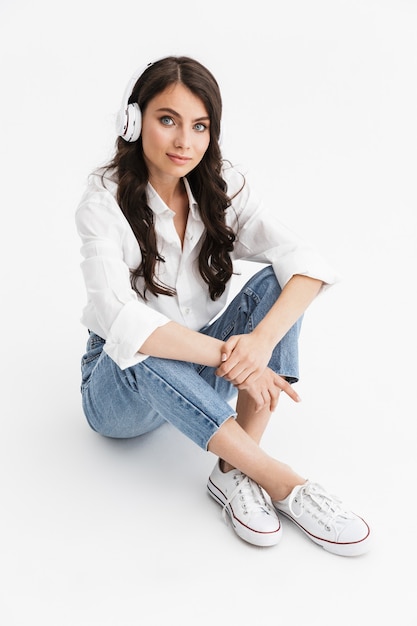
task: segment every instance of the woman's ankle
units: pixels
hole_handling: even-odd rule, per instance
[[[279,467],[277,472],[272,480],[267,482],[270,484],[264,486],[273,501],[280,501],[285,499],[292,491],[296,486],[304,484],[307,480],[294,471],[291,467],[284,463],[277,461]]]
[[[236,468],[222,459],[219,459],[219,464],[220,470],[224,473],[226,473]]]

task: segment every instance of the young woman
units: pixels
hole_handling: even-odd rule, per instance
[[[292,383],[298,380],[298,337],[303,313],[322,288],[338,279],[324,260],[265,210],[240,172],[222,159],[219,142],[222,102],[217,81],[205,67],[189,57],[168,57],[150,64],[128,83],[121,111],[115,155],[107,167],[92,175],[76,214],[77,229],[82,241],[82,267],[88,298],[81,322],[90,330],[86,352],[82,359],[82,402],[89,426],[106,437],[137,437],[168,421],[205,450],[209,450],[219,458],[208,480],[208,491],[228,515],[237,536],[257,546],[272,546],[281,539],[280,513],[292,520],[309,538],[332,553],[355,556],[368,550],[369,528],[365,521],[347,509],[317,483],[311,482],[260,448],[260,441],[282,391],[298,402]],[[251,260],[265,264],[229,303],[228,297],[235,260]]]

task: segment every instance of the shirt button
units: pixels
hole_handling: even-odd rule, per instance
[[[191,309],[187,307],[187,308],[184,309],[184,314],[187,315],[191,312]]]

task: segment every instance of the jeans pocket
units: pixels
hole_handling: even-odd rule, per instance
[[[88,383],[95,366],[103,350],[105,342],[102,338],[90,332],[90,336],[87,342],[86,352],[83,355],[81,359],[81,390],[83,390]]]

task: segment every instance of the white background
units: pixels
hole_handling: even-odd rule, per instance
[[[416,624],[415,591],[416,534],[415,527],[416,314],[417,8],[413,0],[218,1],[101,1],[70,2],[0,0],[2,228],[1,232],[1,381],[0,622],[6,626],[101,626],[287,623],[291,625]],[[224,100],[224,155],[244,169],[280,218],[319,248],[343,275],[343,281],[314,302],[304,320],[301,342],[300,406],[283,398],[264,439],[265,448],[342,497],[373,526],[374,547],[367,556],[350,559],[329,555],[287,524],[281,545],[262,550],[242,543],[222,521],[219,507],[206,495],[205,484],[215,460],[167,425],[144,439],[120,442],[103,439],[89,429],[80,409],[79,362],[86,338],[78,319],[85,299],[73,215],[90,170],[110,158],[114,143],[114,119],[127,81],[138,66],[170,53],[192,55],[208,66],[219,80]]]

